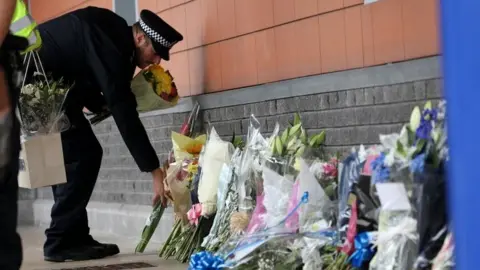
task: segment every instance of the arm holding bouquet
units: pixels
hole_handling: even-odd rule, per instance
[[[163,176],[157,155],[150,142],[144,127],[140,120],[137,110],[137,105],[135,97],[131,90],[130,86],[128,64],[128,60],[112,51],[101,50],[101,46],[91,43],[89,43],[91,52],[89,55],[88,63],[95,72],[96,78],[100,86],[108,107],[129,150],[141,171],[148,172],[152,174],[154,190],[154,200],[166,202],[163,185]],[[106,67],[105,63],[109,64]]]

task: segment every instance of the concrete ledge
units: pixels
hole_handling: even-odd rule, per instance
[[[147,219],[153,207],[141,205],[130,205],[114,203],[90,202],[87,208],[90,228],[93,234],[97,233],[115,235],[124,238],[130,238],[134,241],[138,241]],[[48,227],[50,223],[50,211],[54,201],[48,200],[37,200],[33,202],[33,222],[36,226],[44,228]],[[152,237],[151,242],[163,243],[170,233],[174,223],[174,215],[172,209],[168,208],[164,213],[160,223],[157,228],[155,233]]]
[[[388,85],[437,78],[441,77],[440,63],[441,57],[437,56],[429,57],[384,65],[350,70],[305,77],[249,87],[190,97],[182,98],[178,105],[170,109],[150,112],[140,115],[144,117],[174,113],[189,112],[192,108],[196,100],[200,103],[202,109],[211,109],[239,105],[292,97],[360,88]]]

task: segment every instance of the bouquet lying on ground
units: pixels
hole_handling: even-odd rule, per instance
[[[46,80],[43,75],[36,75],[32,83],[24,85],[20,92],[19,105],[23,133],[27,136],[31,136],[37,134],[46,134],[60,132],[69,128],[69,121],[63,111],[63,106],[68,93],[72,86],[68,84],[62,79],[55,81],[51,79]]]

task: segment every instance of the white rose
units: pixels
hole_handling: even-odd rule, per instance
[[[24,94],[29,95],[33,94],[34,90],[34,89],[33,85],[29,84],[27,85],[26,85],[23,87],[21,92]]]

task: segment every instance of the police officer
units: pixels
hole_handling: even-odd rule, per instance
[[[68,260],[77,260],[98,259],[119,253],[118,246],[111,244],[102,244],[94,240],[90,234],[86,208],[97,180],[102,158],[102,148],[83,113],[83,107],[94,113],[102,112],[106,107],[110,111],[129,150],[141,171],[151,173],[153,180],[154,203],[160,200],[165,204],[166,200],[163,184],[163,173],[156,153],[151,144],[137,112],[135,97],[130,88],[130,83],[136,67],[144,68],[152,64],[159,64],[162,59],[169,60],[169,51],[175,44],[183,39],[182,35],[151,11],[143,10],[140,15],[140,20],[132,26],[127,25],[125,20],[110,10],[94,7],[86,7],[66,14],[38,26],[42,43],[39,53],[44,69],[56,79],[62,78],[67,81],[75,83],[65,102],[65,112],[71,124],[69,130],[62,132],[62,142],[67,178],[67,183],[52,187],[55,202],[51,212],[52,221],[46,232],[47,239],[44,246],[44,256],[46,261],[61,262]]]
[[[18,52],[26,49],[29,45],[27,39],[16,37],[8,33],[13,14],[18,12],[19,8],[15,0],[3,0],[0,4],[0,215],[2,219],[0,223],[0,269],[5,270],[19,270],[22,262],[22,249],[20,237],[16,231],[18,206],[17,204],[18,192],[18,162],[20,147],[20,131],[18,119],[14,117],[17,104],[19,86],[20,81],[15,79],[14,74],[18,75],[21,70],[21,63]],[[29,30],[29,32],[34,31],[34,27]]]

